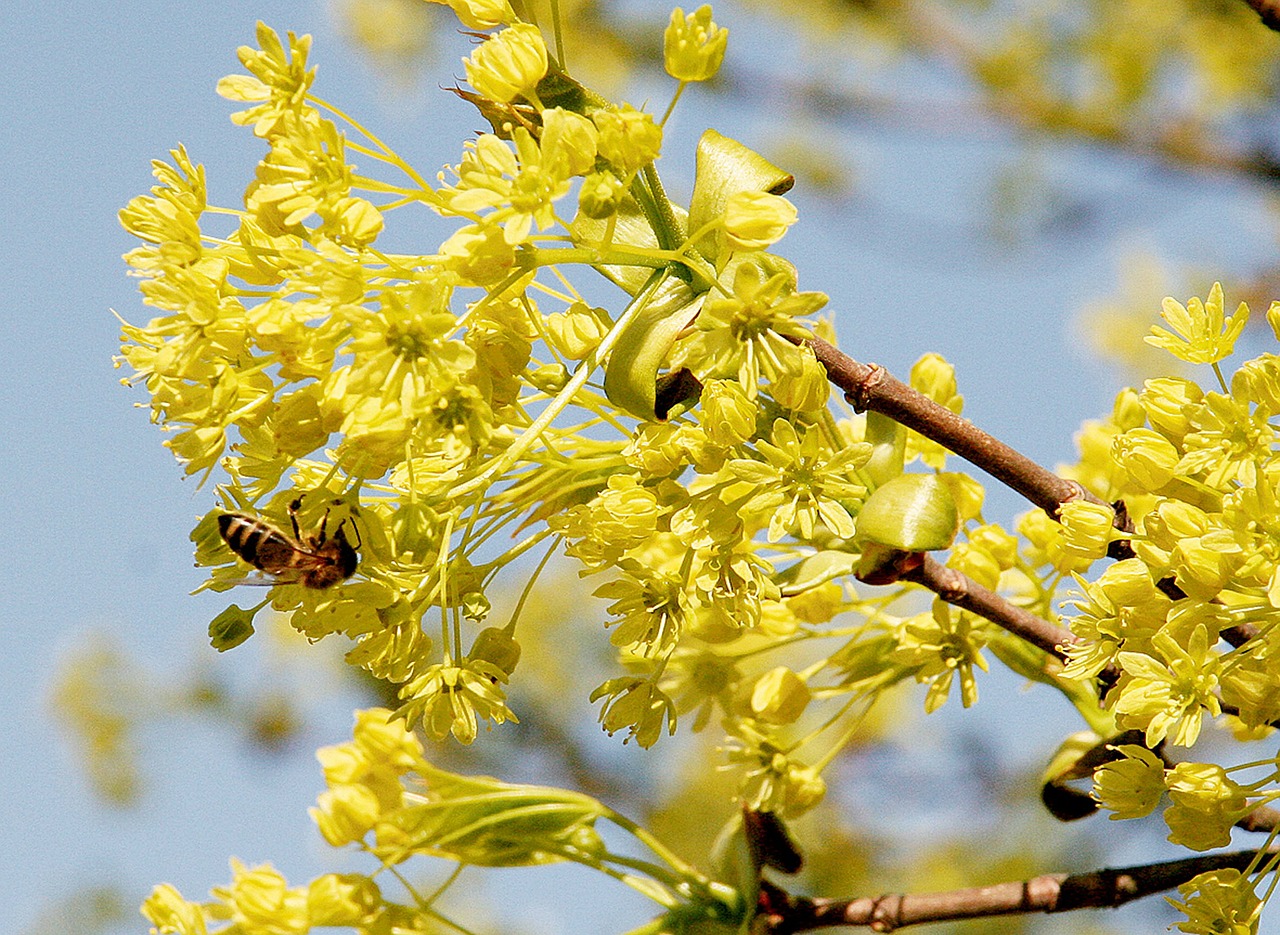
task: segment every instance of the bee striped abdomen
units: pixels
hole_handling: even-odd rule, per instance
[[[241,514],[225,514],[218,517],[220,533],[231,549],[242,559],[261,570],[271,573],[277,573],[293,564],[292,557],[299,547],[277,530],[260,520]]]
[[[341,524],[331,538],[325,538],[323,523],[318,535],[312,536],[305,545],[260,519],[246,514],[229,513],[218,515],[218,525],[221,536],[236,555],[256,568],[279,579],[279,583],[298,583],[314,589],[328,588],[353,575],[358,564],[358,554],[345,537]]]

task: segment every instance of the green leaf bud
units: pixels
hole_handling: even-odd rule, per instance
[[[891,480],[874,490],[864,504],[857,518],[857,538],[909,552],[922,552],[950,548],[959,527],[959,518],[950,487],[934,474],[905,474]]]
[[[703,5],[687,16],[679,6],[672,12],[670,21],[664,33],[664,63],[667,73],[679,81],[690,82],[704,81],[714,76],[722,62],[727,44],[728,30],[717,26],[712,20],[712,9],[710,5]]]

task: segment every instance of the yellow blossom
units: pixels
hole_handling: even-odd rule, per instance
[[[199,904],[190,902],[182,898],[177,889],[167,883],[155,886],[141,908],[141,912],[153,925],[152,932],[158,935],[206,935],[207,929],[204,914]]]
[[[468,58],[463,60],[468,82],[482,95],[498,103],[507,103],[520,96],[531,94],[548,70],[547,50],[538,27],[528,23],[517,23],[489,37]]]
[[[1113,748],[1124,757],[1107,763],[1094,771],[1092,796],[1106,809],[1112,812],[1110,819],[1115,820],[1143,817],[1153,812],[1165,790],[1163,761],[1148,749],[1135,744],[1125,744]]]
[[[1192,297],[1185,307],[1172,298],[1165,298],[1162,307],[1162,318],[1173,328],[1174,332],[1152,325],[1151,335],[1145,338],[1146,343],[1167,350],[1177,358],[1193,363],[1212,364],[1222,360],[1233,352],[1235,342],[1242,332],[1249,319],[1249,308],[1242,301],[1233,316],[1224,316],[1224,296],[1220,283],[1215,283],[1205,301]]]
[[[703,5],[687,16],[680,7],[674,9],[664,35],[664,63],[667,73],[679,81],[694,82],[709,80],[719,70],[727,46],[728,30],[717,26],[712,19],[711,5]]]

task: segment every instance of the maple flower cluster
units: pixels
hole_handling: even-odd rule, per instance
[[[1262,732],[1280,720],[1280,464],[1274,420],[1280,413],[1280,357],[1265,353],[1223,374],[1249,312],[1226,316],[1221,288],[1184,306],[1170,299],[1149,341],[1188,362],[1213,366],[1217,387],[1169,377],[1120,393],[1109,421],[1086,426],[1073,475],[1105,503],[1123,504],[1130,532],[1112,507],[1083,500],[1021,518],[1016,536],[982,517],[983,487],[947,469],[943,447],[880,416],[833,412],[825,370],[805,340],[832,336],[821,293],[800,290],[794,266],[769,250],[797,220],[787,173],[711,129],[701,139],[690,205],[668,199],[657,173],[665,118],[602,99],[564,73],[539,31],[503,2],[449,1],[467,27],[491,31],[464,62],[468,98],[491,123],[433,182],[314,92],[309,39],[258,27],[258,47],[239,50],[246,73],[222,79],[219,93],[246,106],[232,117],[267,146],[237,209],[209,205],[204,169],[181,148],[153,166],[157,185],[121,210],[122,225],[142,242],[125,257],[156,317],[144,326],[123,324],[121,357],[187,473],[220,480],[217,502],[191,533],[212,591],[240,584],[253,557],[228,545],[218,519],[236,511],[297,535],[304,554],[341,530],[359,551],[354,574],[328,588],[279,574],[261,605],[227,608],[210,629],[220,650],[246,639],[268,604],[307,637],[346,636],[349,663],[396,685],[400,708],[361,717],[354,743],[320,753],[328,785],[313,815],[331,845],[364,842],[388,867],[418,852],[489,865],[603,857],[593,800],[540,790],[530,795],[564,819],[531,831],[495,805],[510,834],[467,837],[476,816],[450,801],[474,795],[509,801],[510,787],[434,771],[403,722],[470,744],[485,726],[517,720],[505,691],[540,624],[517,610],[505,625],[489,622],[491,590],[510,585],[504,570],[527,553],[566,553],[592,587],[622,671],[592,691],[603,727],[649,747],[687,718],[699,730],[717,716],[748,807],[794,816],[823,798],[822,770],[851,739],[859,707],[901,680],[924,684],[927,712],[957,695],[974,705],[988,649],[1014,671],[1057,688],[1075,704],[1101,743],[1125,729],[1141,733],[1097,772],[1095,797],[1118,818],[1148,815],[1167,794],[1170,839],[1198,850],[1223,844],[1234,822],[1273,794],[1280,770],[1245,785],[1216,763],[1165,763],[1159,745],[1196,745],[1206,719],[1228,712],[1242,731]],[[232,920],[230,931],[303,931],[315,925],[395,926],[372,878],[334,874],[294,890],[271,868],[233,865],[234,882],[201,907],[159,887],[145,909],[161,932],[203,933],[206,920]],[[946,564],[1050,620],[1059,583],[1077,581],[1066,664],[941,597],[922,609],[904,585],[864,595],[850,581],[873,580],[876,555],[949,549]],[[716,73],[728,38],[706,8],[671,15],[664,63],[681,90]],[[1251,878],[1231,871],[1182,891],[1188,916],[1251,918]],[[457,226],[427,253],[388,254],[377,243],[397,214],[427,209]],[[927,354],[911,369],[910,386],[955,414],[964,406],[949,363]],[[620,289],[615,308],[591,307],[570,283],[575,266],[603,275]],[[1091,580],[1085,575],[1121,538],[1133,551]],[[409,772],[425,779],[428,791],[405,791]],[[1267,315],[1280,337],[1280,302]]]
[[[799,341],[826,326],[806,320],[826,297],[798,289],[792,265],[766,250],[796,221],[785,174],[734,141],[709,133],[706,163],[742,167],[728,178],[707,169],[689,210],[667,201],[653,168],[662,148],[662,126],[647,111],[606,103],[557,71],[538,30],[503,11],[468,9],[465,16],[498,28],[466,59],[466,73],[495,129],[464,144],[460,160],[431,181],[314,93],[309,38],[258,29],[258,47],[239,50],[246,72],[219,81],[220,94],[245,106],[232,117],[267,146],[238,209],[209,205],[204,169],[181,148],[153,166],[158,184],[121,211],[121,221],[142,243],[125,257],[156,317],[144,326],[123,325],[121,361],[149,394],[150,413],[188,474],[219,478],[219,501],[192,531],[198,564],[212,569],[206,588],[221,592],[244,580],[246,555],[225,542],[217,519],[233,511],[318,543],[320,529],[342,530],[359,551],[355,575],[322,589],[281,573],[267,600],[247,610],[233,604],[213,622],[214,645],[228,650],[252,633],[254,615],[269,605],[312,640],[339,633],[354,642],[347,661],[398,686],[401,716],[420,723],[432,738],[476,739],[480,727],[516,719],[505,694],[532,620],[483,627],[501,570],[526,552],[562,549],[608,580],[597,587],[613,642],[633,674],[598,687],[602,724],[649,746],[694,708],[781,729],[802,716],[806,677],[739,670],[735,657],[764,632],[775,638],[799,628],[776,577],[814,544],[848,540],[868,482],[858,474],[871,448],[828,413],[826,375]],[[715,73],[727,34],[703,10],[671,19],[668,58],[683,85]],[[434,251],[418,255],[385,254],[377,241],[396,214],[417,209],[456,219],[458,227]],[[574,264],[595,267],[621,287],[621,309],[590,308],[563,275]],[[687,667],[712,654],[726,679],[710,696]],[[351,161],[356,156],[393,178],[374,178]],[[499,531],[525,530],[504,549]],[[604,395],[587,381],[604,371]],[[439,640],[424,626],[435,611]]]

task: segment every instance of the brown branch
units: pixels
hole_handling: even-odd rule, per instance
[[[901,575],[901,579],[922,585],[950,604],[975,613],[1063,661],[1067,658],[1062,647],[1075,642],[1076,638],[1071,632],[1013,604],[956,569],[950,568],[925,554],[922,563]]]
[[[1235,825],[1245,831],[1254,832],[1269,833],[1280,827],[1280,810],[1267,806],[1260,806],[1236,822]]]
[[[1056,913],[1087,908],[1111,908],[1176,887],[1205,872],[1231,868],[1245,871],[1260,852],[1254,850],[1200,856],[1174,861],[1078,874],[1047,874],[1027,880],[928,894],[895,894],[849,899],[813,899],[792,895],[766,882],[761,886],[760,915],[769,934],[782,935],[835,926],[868,926],[881,933],[915,924],[1035,912]],[[1276,855],[1276,848],[1261,853]]]
[[[1258,13],[1263,24],[1272,30],[1280,31],[1280,0],[1245,0],[1248,6]]]
[[[877,364],[860,364],[827,342],[815,338],[804,342],[826,369],[830,381],[842,390],[856,411],[876,411],[940,444],[1024,496],[1051,516],[1056,517],[1062,504],[1080,499],[1103,503],[1076,482],[1059,477],[954,413],[898,380]]]

